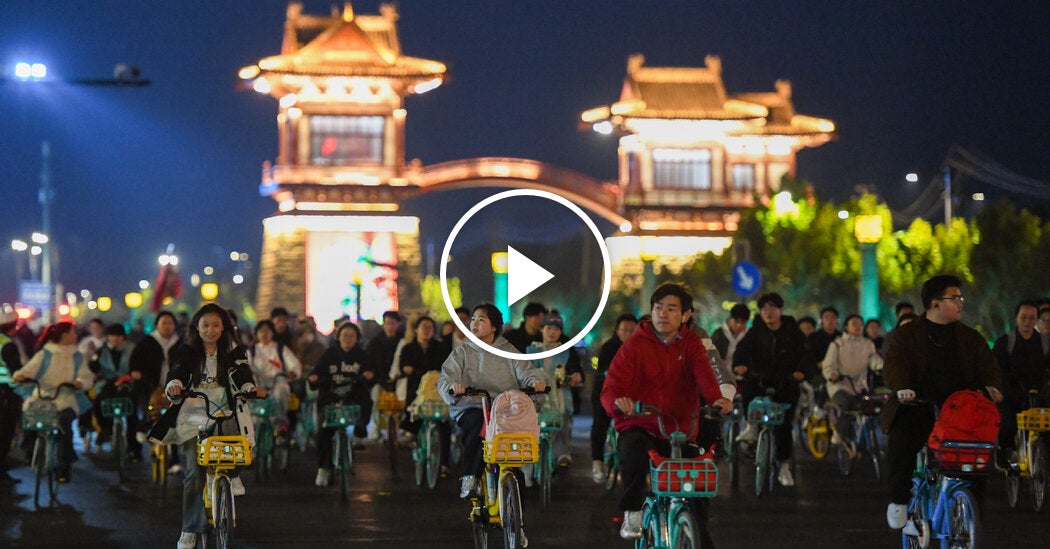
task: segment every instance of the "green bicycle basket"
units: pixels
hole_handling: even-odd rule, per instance
[[[561,431],[563,423],[564,414],[558,410],[550,410],[546,411],[538,412],[538,422],[542,432],[546,432],[548,433]]]
[[[111,398],[103,400],[101,404],[101,413],[104,418],[116,418],[130,416],[133,412],[133,404],[130,398],[120,397],[122,398]]]
[[[772,401],[767,397],[757,397],[748,405],[747,416],[747,422],[759,425],[780,425],[784,420],[784,413],[786,405]]]
[[[44,431],[59,427],[58,409],[52,405],[50,406],[32,406],[22,411],[22,424],[24,430],[39,431]]]
[[[449,407],[444,402],[436,400],[424,400],[418,407],[418,414],[421,419],[432,420],[438,421],[448,419],[450,415]]]
[[[322,426],[326,428],[337,428],[350,426],[356,424],[360,416],[360,405],[331,404],[325,407]]]

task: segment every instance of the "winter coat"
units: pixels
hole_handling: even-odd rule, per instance
[[[854,336],[847,333],[840,336],[828,347],[827,352],[822,361],[823,365],[822,372],[824,378],[829,380],[826,386],[829,397],[833,397],[837,392],[844,391],[851,395],[856,395],[870,388],[867,383],[867,371],[880,371],[883,366],[883,360],[878,354],[873,342],[864,336]],[[836,382],[829,381],[834,373],[842,377]]]
[[[465,343],[453,350],[443,364],[438,385],[441,396],[450,407],[452,417],[457,420],[468,408],[478,408],[482,405],[479,397],[461,398],[448,394],[454,384],[460,383],[467,387],[487,390],[494,399],[499,393],[524,387],[530,387],[543,380],[542,375],[534,370],[528,361],[508,359],[494,354],[468,339]],[[497,349],[516,354],[520,352],[502,336],[497,336],[491,345]]]
[[[610,365],[601,394],[601,404],[613,419],[616,429],[621,432],[632,427],[640,427],[659,437],[660,435],[656,417],[638,415],[626,416],[615,406],[616,399],[624,397],[655,406],[662,411],[666,428],[673,429],[676,421],[683,431],[687,431],[694,413],[701,404],[700,396],[707,405],[721,398],[719,387],[700,337],[683,325],[670,343],[664,343],[654,331],[650,321],[642,321],[632,336],[625,341]]]
[[[801,370],[803,357],[805,350],[805,339],[792,316],[781,316],[781,326],[775,333],[761,320],[755,322],[738,345],[734,359],[735,365],[743,365],[748,367],[748,374],[757,378],[761,387],[780,387],[786,382],[793,380],[793,373]]]
[[[364,372],[371,371],[371,358],[361,346],[356,345],[347,352],[337,342],[323,353],[308,377],[317,376],[317,381],[310,383],[310,387],[318,390],[318,409],[322,410],[325,405],[340,401],[360,403],[362,398],[369,398],[368,384],[362,376]]]
[[[47,395],[52,395],[61,383],[80,383],[85,390],[90,387],[95,378],[75,345],[60,345],[50,341],[20,369],[16,373],[26,378],[35,379],[43,363],[45,352],[50,353],[50,361],[42,379],[38,379],[40,386],[35,388],[30,396],[24,401],[23,410],[32,406],[40,400],[41,386]],[[59,411],[73,409],[79,414],[87,411],[79,406],[74,392],[67,389],[58,391],[58,396],[53,402]],[[76,367],[77,360],[83,362],[78,370]]]

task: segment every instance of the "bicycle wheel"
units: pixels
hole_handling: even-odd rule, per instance
[[[349,440],[344,430],[336,431],[336,437],[334,446],[336,470],[338,476],[337,481],[340,487],[340,493],[342,501],[347,501],[349,493],[349,483],[351,459],[351,451]]]
[[[848,445],[849,441],[845,439],[842,444],[837,447],[837,465],[840,472],[843,476],[848,477],[851,475],[854,463],[854,458],[850,453]]]
[[[255,459],[256,471],[256,478],[258,482],[264,483],[269,480],[272,467],[272,462],[274,442],[273,430],[268,423],[263,423],[259,425],[256,435],[256,455]]]
[[[616,484],[619,474],[619,469],[616,431],[611,426],[607,433],[603,453],[603,469],[604,479],[603,484],[606,490],[611,491]]]
[[[699,549],[701,545],[700,532],[698,522],[688,506],[682,506],[679,510],[673,523],[674,527],[672,546],[675,549]]]
[[[289,435],[283,435],[275,438],[272,463],[273,468],[282,473],[286,473],[287,471],[290,449]]]
[[[925,502],[915,499],[921,497],[918,495],[913,495],[913,499],[909,505],[913,508],[909,512],[908,519],[913,525],[917,535],[907,535],[908,528],[902,529],[902,546],[906,549],[925,549],[929,547],[932,536],[929,522],[925,518],[923,511]]]
[[[440,434],[440,427],[436,424],[431,422],[426,433],[426,467],[427,485],[429,489],[434,490],[441,475],[441,458],[443,451],[443,446]]]
[[[757,496],[761,497],[766,489],[768,479],[770,474],[772,455],[770,451],[771,441],[771,434],[769,430],[762,428],[759,433],[756,444],[755,459],[755,491]]]
[[[229,478],[223,475],[216,478],[215,495],[215,501],[213,502],[215,545],[216,549],[227,549],[229,546],[229,539],[233,525],[233,499],[230,482]]]
[[[729,475],[729,480],[731,488],[735,490],[739,488],[739,444],[734,440],[739,433],[739,424],[736,419],[730,418],[726,423],[723,433],[723,441],[725,454],[725,458],[728,463]]]
[[[428,449],[426,445],[425,439],[421,439],[418,446],[412,450],[412,455],[414,464],[415,480],[417,486],[422,486],[426,477],[427,461],[427,457],[426,453]]]
[[[1044,440],[1038,440],[1032,447],[1031,460],[1031,478],[1030,483],[1033,496],[1033,504],[1035,511],[1040,512],[1044,505],[1048,473],[1047,469],[1050,464],[1048,460],[1047,448]]]
[[[980,523],[980,517],[975,498],[968,488],[959,487],[952,491],[949,502],[949,533],[948,546],[953,548],[972,549],[978,546]]]
[[[1019,475],[1011,471],[1006,473],[1006,491],[1009,508],[1016,509],[1019,502],[1020,483],[1020,479]]]
[[[523,528],[523,517],[518,482],[513,472],[505,471],[500,480],[500,494],[501,498],[500,507],[501,519],[504,537],[504,545],[506,549],[521,549],[525,547],[525,538]]]
[[[40,494],[42,482],[48,482],[46,479],[50,473],[48,465],[47,447],[45,437],[42,433],[38,433],[34,446],[31,464],[35,479],[34,498],[34,506],[40,508]]]
[[[396,463],[397,459],[397,448],[398,422],[396,416],[390,415],[387,420],[387,442],[389,458],[389,466],[392,474],[396,475],[397,471]]]
[[[49,500],[49,505],[54,507],[57,503],[57,499],[59,470],[58,455],[59,449],[57,445],[59,433],[53,432],[47,436],[46,447],[46,475]]]
[[[811,454],[818,460],[826,457],[830,447],[830,427],[827,418],[818,418],[815,414],[811,414],[806,425],[806,435],[807,447]]]
[[[646,548],[667,547],[667,542],[661,519],[660,507],[657,501],[651,497],[645,500],[642,510],[642,537],[639,545]]]
[[[484,523],[479,520],[472,522],[472,530],[474,545],[475,549],[488,549],[488,529]]]
[[[879,443],[878,436],[874,420],[869,418],[866,424],[867,441],[866,444],[870,459],[872,462],[876,481],[881,480],[882,464],[885,459],[884,451]]]
[[[112,435],[111,446],[117,459],[118,478],[122,483],[125,479],[126,469],[128,458],[126,448],[126,441],[124,433],[124,423],[122,418],[114,418],[112,429]]]

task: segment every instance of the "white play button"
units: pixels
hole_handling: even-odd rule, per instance
[[[555,276],[510,246],[507,246],[507,274],[508,294],[507,298],[508,306],[512,305],[554,277]]]

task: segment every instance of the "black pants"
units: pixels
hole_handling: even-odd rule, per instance
[[[642,428],[633,427],[619,433],[618,446],[621,468],[621,477],[624,489],[619,505],[621,511],[640,511],[649,492],[647,480],[650,469],[650,459],[648,453],[650,449],[656,449],[663,455],[670,455],[670,441],[658,438]],[[701,531],[701,548],[713,548],[713,542],[710,536],[708,525],[708,498],[691,498],[691,505]],[[698,455],[696,447],[689,445],[682,451],[686,457],[694,457]]]
[[[592,460],[602,461],[604,458],[604,447],[607,431],[611,422],[611,418],[606,412],[600,401],[600,397],[601,387],[599,386],[592,392],[591,399],[593,421],[590,436],[591,450]],[[595,382],[600,384],[604,377],[602,376],[596,378]]]
[[[902,405],[898,409],[893,422],[889,430],[886,457],[887,479],[891,503],[906,504],[911,500],[912,473],[915,467],[917,453],[921,451],[933,427],[934,421],[931,410],[924,406],[912,406]]]
[[[479,476],[483,470],[482,442],[483,438],[481,431],[484,422],[483,411],[479,408],[471,408],[464,411],[456,421],[462,432],[463,453],[461,457],[461,476]]]
[[[353,400],[344,401],[348,404],[356,404],[361,408],[357,423],[354,426],[354,438],[363,439],[367,437],[367,425],[371,418],[372,404],[371,398],[365,393],[359,392],[350,394],[354,396]],[[333,464],[332,460],[333,436],[339,428],[333,427],[329,428],[321,427],[318,431],[316,439],[319,467],[324,468],[331,468]],[[319,420],[323,423],[324,415],[324,407],[338,401],[327,401],[319,404]]]
[[[131,400],[132,406],[129,414],[125,417],[126,423],[125,439],[128,453],[141,459],[142,444],[137,441],[136,434],[139,428],[139,417],[140,395],[135,392],[122,390],[111,383],[103,387],[94,402],[93,411],[95,419],[101,430],[100,436],[106,437],[102,440],[107,440],[111,435],[114,418],[107,418],[102,416],[102,402],[107,399],[116,398],[127,398]]]

